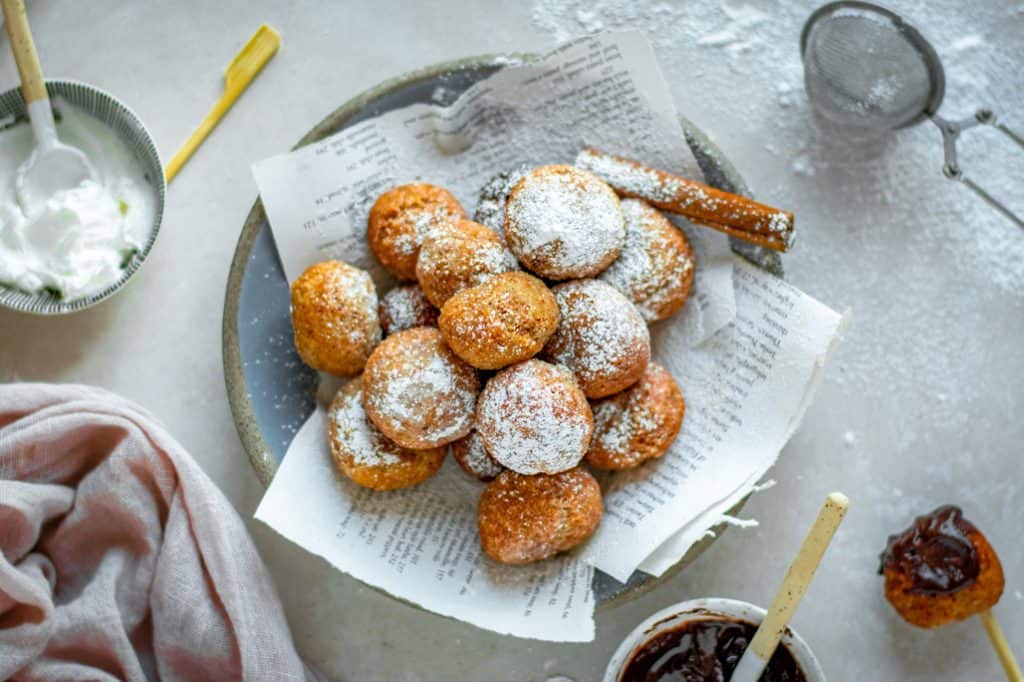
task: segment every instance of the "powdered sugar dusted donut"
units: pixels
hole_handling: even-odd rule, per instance
[[[328,416],[328,438],[333,460],[340,471],[359,485],[377,490],[390,490],[412,486],[434,475],[442,466],[446,451],[444,447],[419,450],[406,449],[387,439],[368,419],[363,408],[362,377],[355,377],[338,392],[329,409]]]
[[[658,458],[665,454],[679,432],[685,412],[685,402],[676,382],[667,369],[651,362],[638,382],[626,390],[592,404],[595,426],[590,448],[585,459],[594,468],[615,470],[632,468],[649,459]]]
[[[521,474],[554,473],[572,468],[579,462],[589,447],[593,426],[592,414],[586,398],[567,369],[538,360],[528,360],[502,370],[489,380],[480,396],[476,414],[476,428],[492,457],[505,467]]]
[[[453,296],[445,303],[438,320],[439,328],[445,340],[456,354],[471,365],[481,369],[498,369],[531,357],[539,352],[556,329],[558,322],[558,306],[553,294],[541,280],[524,272],[510,272],[493,276],[478,286],[464,289]]]
[[[451,449],[453,457],[459,465],[465,472],[481,481],[490,481],[503,471],[504,467],[490,456],[480,435],[474,430],[467,436],[451,444]]]
[[[637,199],[622,199],[621,205],[626,227],[625,241],[619,257],[598,278],[611,285],[632,302],[643,317],[649,322],[668,318],[681,309],[690,295],[695,269],[693,251],[685,235],[657,210],[645,202]]]
[[[544,559],[577,546],[589,538],[599,525],[604,509],[599,485],[590,473],[578,467],[557,474],[525,476],[506,470],[487,486],[478,503],[478,528],[482,548],[486,554],[497,561],[509,564],[524,564]]]
[[[476,209],[473,217],[476,222],[485,225],[495,231],[504,242],[504,226],[507,201],[512,189],[530,169],[526,166],[521,166],[514,169],[500,173],[492,178],[481,188]]]
[[[425,183],[415,183],[392,188],[379,197],[370,210],[367,229],[367,239],[372,252],[384,267],[399,279],[410,281],[416,280],[415,266],[421,246],[427,238],[438,231],[450,228],[454,222],[465,217],[464,209],[454,196],[445,189]]]
[[[560,320],[558,327],[546,345],[542,355],[571,369],[587,397],[592,399],[601,398],[621,391],[633,384],[642,376],[650,357],[650,339],[646,324],[634,306],[611,286],[599,280],[587,279],[560,284],[552,289],[559,306]]]
[[[315,369],[342,376],[351,376],[361,371],[373,349],[380,340],[381,334],[377,311],[377,293],[373,282],[368,273],[338,261],[326,261],[308,267],[291,286],[291,317],[296,349],[303,362]]]
[[[436,326],[439,312],[430,302],[419,286],[414,284],[395,287],[382,297],[378,308],[381,326],[384,336],[390,334],[420,326]]]
[[[479,379],[475,370],[457,357],[444,343],[437,328],[417,327],[388,336],[375,350],[367,362],[363,377],[364,407],[369,418],[388,438],[405,447],[415,449],[434,448],[451,442],[467,434],[472,426],[475,403],[479,389]]]
[[[566,165],[548,165],[531,170],[513,187],[506,206],[505,223],[505,236],[511,250],[526,268],[547,279],[559,280],[594,276],[603,270],[618,256],[624,240],[625,227],[618,197],[608,185],[592,174]]]
[[[417,279],[426,296],[434,306],[441,307],[452,296],[463,289],[478,285],[494,275],[517,270],[518,264],[515,258],[491,229],[472,221],[464,220],[459,222],[455,230],[445,232],[427,239],[421,248],[416,267]]]

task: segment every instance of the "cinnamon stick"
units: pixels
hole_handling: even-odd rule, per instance
[[[793,244],[794,214],[759,203],[749,198],[722,191],[699,182],[645,166],[639,162],[587,148],[576,157],[575,165],[600,177],[622,196],[641,199],[662,210],[684,216],[692,222],[714,229],[747,242],[775,251],[784,252]]]

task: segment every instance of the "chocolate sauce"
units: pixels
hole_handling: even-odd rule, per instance
[[[694,620],[654,636],[633,654],[619,678],[620,682],[725,682],[729,679],[757,629],[753,623],[737,619],[720,618],[713,620]],[[760,682],[806,682],[806,676],[793,656],[784,645],[780,645],[773,655],[766,669],[760,678]]]
[[[968,534],[976,531],[974,526],[964,519],[960,508],[948,504],[938,508],[929,514],[917,517],[911,527],[902,533],[889,537],[887,547],[881,556],[881,571],[892,570],[910,577],[912,584],[907,592],[922,594],[949,594],[967,587],[974,583],[979,573],[979,563],[977,551]]]

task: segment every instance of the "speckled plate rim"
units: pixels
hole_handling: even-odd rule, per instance
[[[154,217],[141,250],[131,257],[121,276],[117,281],[101,291],[69,301],[63,301],[50,294],[33,294],[0,282],[0,305],[22,313],[44,316],[54,316],[73,313],[92,307],[110,298],[124,289],[143,265],[154,245],[161,228],[165,210],[166,184],[161,158],[153,137],[134,110],[108,91],[84,82],[72,79],[46,79],[45,84],[51,100],[60,98],[110,127],[129,148],[142,165],[145,175],[154,193]],[[21,88],[17,86],[0,94],[0,118],[14,116],[14,122],[2,126],[15,125],[28,119]]]
[[[245,379],[239,339],[238,318],[244,274],[256,240],[266,219],[261,199],[257,197],[244,223],[231,264],[226,288],[222,330],[222,354],[228,398],[239,436],[251,464],[263,486],[268,487],[278,466],[257,423]],[[293,150],[319,140],[344,128],[352,117],[378,99],[421,81],[437,78],[454,71],[491,66],[497,67],[532,58],[531,54],[513,53],[475,56],[441,63],[412,71],[387,80],[350,99],[319,122],[296,143]],[[680,116],[687,139],[707,180],[725,190],[749,196],[750,192],[743,178],[712,141],[685,117]],[[659,576],[628,583],[610,598],[597,604],[598,611],[630,601],[646,593],[690,564],[720,536],[728,524],[720,524],[712,529],[714,533],[695,543],[679,562]],[[781,262],[776,253],[751,248],[748,244],[732,240],[734,251],[777,275],[782,276]],[[369,586],[393,599],[421,608],[416,604]],[[733,515],[742,508],[745,498],[728,512]],[[717,175],[713,183],[708,174]]]

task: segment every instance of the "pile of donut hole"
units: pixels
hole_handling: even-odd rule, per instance
[[[325,261],[309,267],[292,285],[291,306],[296,348],[303,362],[318,370],[351,379],[338,393],[329,410],[328,439],[337,468],[358,485],[384,491],[417,485],[439,471],[449,450],[466,473],[488,483],[478,503],[478,525],[483,551],[497,561],[516,565],[540,560],[579,545],[594,533],[604,512],[600,486],[582,463],[601,470],[629,469],[665,454],[681,428],[686,403],[673,376],[652,361],[647,323],[674,316],[689,298],[694,272],[693,252],[685,236],[654,208],[636,199],[621,199],[598,177],[570,166],[550,165],[506,174],[488,184],[506,209],[486,218],[490,226],[469,220],[461,204],[447,189],[424,183],[397,186],[380,195],[370,211],[366,233],[370,251],[400,283],[380,299],[369,273],[339,261]]]

